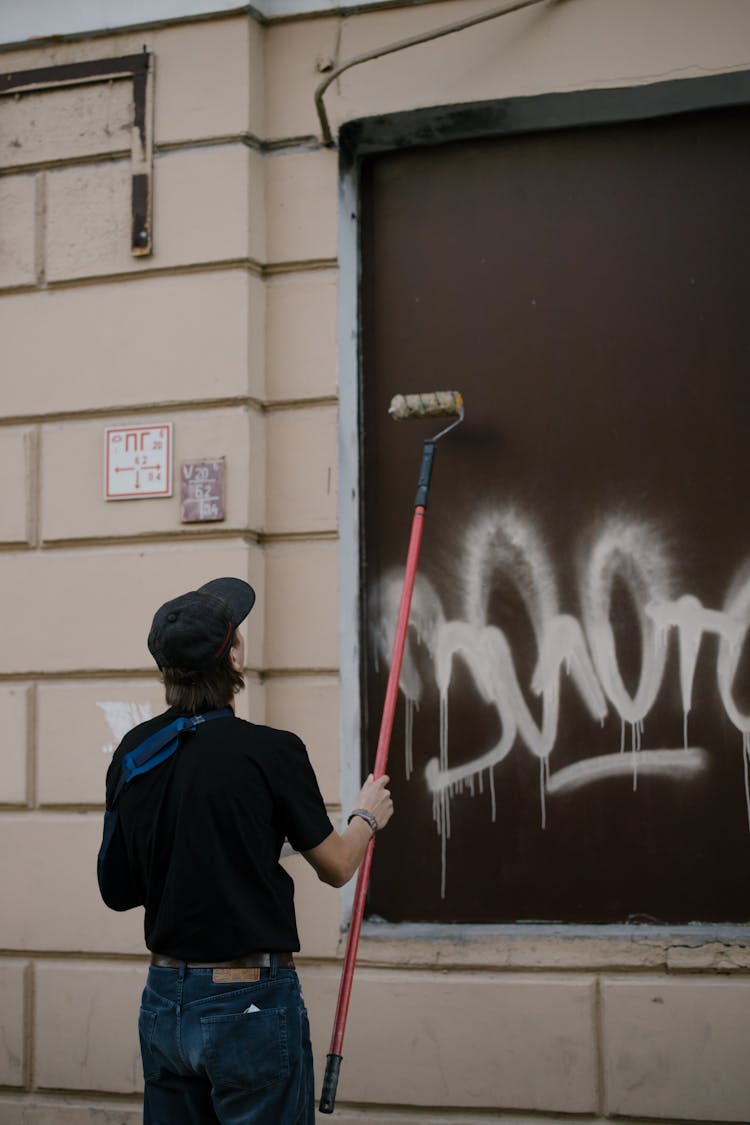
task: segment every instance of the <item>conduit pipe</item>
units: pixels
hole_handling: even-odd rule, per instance
[[[316,90],[314,98],[320,123],[323,142],[326,147],[335,147],[324,102],[324,95],[329,86],[344,72],[360,64],[377,59],[389,54],[433,40],[477,25],[510,13],[546,1],[544,0],[507,0],[501,6],[454,23],[374,49],[347,60],[327,74]]]

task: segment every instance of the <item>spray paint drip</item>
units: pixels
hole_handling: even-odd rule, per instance
[[[102,746],[102,752],[111,754],[124,736],[135,726],[153,717],[153,713],[150,703],[140,703],[133,701],[102,701],[95,704],[104,714],[115,742]]]
[[[743,753],[744,781],[748,824],[750,829],[750,733],[746,732],[742,735]]]
[[[407,696],[405,699],[405,723],[404,746],[404,756],[405,774],[406,780],[410,779],[413,772],[413,746],[414,712],[419,709],[417,702],[413,699]]]

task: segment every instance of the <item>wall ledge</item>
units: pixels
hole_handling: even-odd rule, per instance
[[[488,926],[470,925],[393,924],[371,921],[364,923],[360,942],[358,964],[383,967],[485,970],[603,970],[750,974],[750,925],[702,924],[674,927],[647,925],[596,925],[528,924]],[[345,934],[340,941],[341,954],[345,944]]]
[[[63,5],[57,0],[3,0],[3,20],[0,29],[0,50],[40,45],[51,40],[85,38],[188,21],[245,14],[264,24],[303,17],[348,14],[382,8],[405,7],[434,2],[431,0],[257,0],[253,3],[234,2],[230,0],[69,0]]]

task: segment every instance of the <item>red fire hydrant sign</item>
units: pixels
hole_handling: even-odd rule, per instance
[[[151,425],[107,428],[105,432],[105,499],[110,500],[163,497],[172,496],[172,423],[156,423]]]

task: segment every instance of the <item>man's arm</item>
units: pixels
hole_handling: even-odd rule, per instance
[[[302,853],[314,869],[321,881],[335,887],[341,887],[350,880],[362,861],[373,834],[372,830],[366,819],[355,815],[343,833],[331,832],[322,843],[310,850]],[[369,812],[375,819],[378,829],[385,827],[393,813],[393,804],[390,792],[387,787],[389,779],[386,774],[375,780],[370,774],[356,799],[355,808]]]
[[[101,896],[107,906],[114,911],[123,911],[142,905],[142,898],[132,884],[126,848],[118,815],[116,809],[107,811],[105,815],[103,838],[97,860],[97,876]]]

